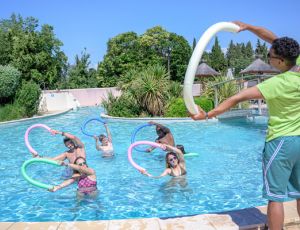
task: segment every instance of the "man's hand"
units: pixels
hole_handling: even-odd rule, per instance
[[[240,28],[238,32],[240,32],[246,30],[247,30],[249,25],[245,23],[238,21],[234,21],[232,22],[240,27]]]
[[[194,120],[202,120],[206,119],[206,112],[199,106],[197,106],[198,108],[199,113],[197,114],[193,114],[189,113],[189,116]]]

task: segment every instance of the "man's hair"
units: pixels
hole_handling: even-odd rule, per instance
[[[105,138],[107,137],[103,134],[102,134],[100,135],[99,136],[99,140],[101,141]]]
[[[70,138],[66,137],[63,139],[64,145],[66,142],[70,142],[69,141],[74,143]]]
[[[291,38],[287,37],[281,37],[283,38],[278,38],[274,40],[272,44],[271,49],[273,49],[275,54],[281,57],[287,61],[289,65],[295,65],[296,63],[296,61],[300,53],[300,50],[299,45],[297,41]]]

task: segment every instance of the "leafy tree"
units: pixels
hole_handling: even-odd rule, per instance
[[[170,33],[170,45],[171,49],[170,60],[170,74],[171,80],[180,82],[182,83],[183,82],[188,63],[192,53],[190,46],[185,38],[174,33]]]
[[[104,87],[115,86],[119,79],[121,75],[133,68],[139,68],[141,65],[141,57],[140,53],[138,37],[136,33],[132,32],[128,32],[126,33],[120,34],[113,38],[109,40],[107,45],[108,49],[103,61],[98,65],[97,76],[98,85]]]
[[[80,58],[77,54],[75,57],[75,65],[70,67],[69,74],[68,72],[67,87],[70,88],[84,88],[95,87],[97,86],[96,77],[96,70],[89,68],[90,63],[89,58],[90,60],[90,56],[85,50],[81,53],[81,57]]]
[[[164,65],[168,70],[168,60],[169,62],[171,80],[182,81],[183,79],[188,61],[191,54],[191,49],[189,44],[183,37],[173,33],[169,33],[160,26],[156,26],[148,30],[140,36],[133,32],[121,34],[109,40],[108,45],[108,50],[103,61],[99,64],[97,72],[97,80],[99,86],[115,86],[118,82],[122,80],[121,76],[124,76],[130,69],[134,69],[141,71],[151,65]]]
[[[8,97],[9,98],[13,99],[12,98],[15,94],[19,84],[20,83],[21,75],[20,71],[19,71],[15,68],[11,66],[1,66],[0,64],[0,102],[7,102]]]
[[[40,32],[39,29],[38,20],[32,17],[29,17],[24,19],[19,15],[17,16],[13,14],[9,20],[0,20],[0,37],[6,44],[0,43],[0,63],[5,65],[9,64],[17,68],[22,74],[22,79],[26,81],[32,80],[41,86],[48,88],[55,88],[61,79],[61,75],[66,65],[67,58],[60,48],[63,44],[55,37],[52,26],[46,24],[41,26]]]
[[[16,104],[20,105],[20,106],[25,108],[25,115],[29,117],[30,117],[37,113],[40,100],[41,96],[41,90],[39,86],[35,83],[32,81],[28,82],[25,82],[23,83],[21,88],[20,89],[17,93],[16,100]]]

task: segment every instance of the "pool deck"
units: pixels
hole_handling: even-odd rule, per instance
[[[182,229],[191,230],[232,230],[243,229],[241,230],[267,229],[266,206],[262,206],[254,208],[250,208],[234,211],[230,211],[217,214],[207,214],[173,218],[167,218],[163,219],[157,218],[132,219],[92,221],[68,222],[0,222],[0,230],[22,230],[26,229],[35,230],[78,230],[85,229],[92,230],[184,230]],[[285,223],[284,230],[293,230],[300,229],[300,220],[298,216],[295,201],[284,202],[285,216]]]

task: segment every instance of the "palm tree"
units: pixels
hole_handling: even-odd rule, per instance
[[[132,81],[132,84],[130,88],[137,100],[141,107],[145,110],[150,114],[154,116],[158,116],[163,115],[165,105],[168,97],[169,92],[169,85],[170,83],[166,69],[160,65],[148,66],[144,71],[140,72],[140,77],[136,78],[136,80]]]

